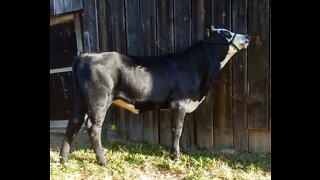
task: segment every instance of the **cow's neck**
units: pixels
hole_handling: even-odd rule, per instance
[[[207,69],[215,74],[218,73],[221,68],[221,62],[226,59],[226,58],[228,54],[228,46],[220,44],[210,43],[204,43],[202,52],[206,57],[204,58],[206,63],[205,64],[207,67],[204,68]],[[207,68],[210,67],[209,69]]]

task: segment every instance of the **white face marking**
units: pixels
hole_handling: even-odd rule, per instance
[[[230,38],[226,38],[228,42],[230,42],[234,36],[235,35],[236,35],[232,42],[236,47],[240,50],[244,48],[247,48],[249,44],[249,40],[248,36],[241,34],[236,34],[226,29],[220,28],[222,29],[216,29],[212,30],[215,31],[219,33],[219,34],[224,32],[228,32],[231,36]],[[229,49],[230,51],[230,48]]]

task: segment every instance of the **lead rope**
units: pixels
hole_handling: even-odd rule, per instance
[[[161,47],[159,44],[159,43],[161,40],[161,39],[157,41],[156,40],[156,44],[159,49],[171,54],[175,53],[174,52]]]

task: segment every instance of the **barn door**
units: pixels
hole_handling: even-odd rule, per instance
[[[59,121],[63,120],[67,120],[70,116],[72,112],[73,106],[73,89],[72,70],[71,66],[75,56],[82,51],[82,39],[81,32],[82,28],[81,21],[81,13],[75,13],[56,17],[52,17],[50,20],[50,120]]]

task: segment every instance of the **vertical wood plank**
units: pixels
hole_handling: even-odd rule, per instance
[[[90,43],[89,32],[84,30],[83,35],[84,39],[82,40],[84,40],[83,45],[84,52],[90,52],[91,46],[90,48]],[[84,27],[83,29],[85,29]]]
[[[175,48],[176,52],[180,52],[184,50],[190,46],[191,44],[191,0],[175,0],[174,3],[174,34]],[[192,148],[194,145],[193,114],[186,113],[185,120],[182,135],[181,134],[180,146],[185,149],[186,148]]]
[[[159,139],[158,132],[159,134],[158,128],[159,130],[158,123],[158,111],[151,111],[143,113],[143,141],[146,142],[153,144],[155,144],[159,143]]]
[[[55,15],[64,13],[64,5],[63,0],[53,0],[53,9],[54,7],[53,14]]]
[[[213,0],[213,25],[218,28],[225,28],[230,29],[231,21],[231,0]]]
[[[207,25],[211,25],[212,23],[211,15],[212,11],[212,0],[192,0],[192,43],[194,43],[204,38],[205,33],[205,29]]]
[[[268,130],[269,122],[268,114],[269,110],[269,104],[268,106],[269,98],[268,92],[269,88],[269,47],[269,0],[263,1],[250,1],[248,5],[249,9],[248,18],[248,31],[252,38],[250,46],[248,50],[248,73],[249,99],[251,102],[248,106],[248,125],[250,129]]]
[[[140,16],[141,28],[140,27],[141,35],[141,39],[142,45],[140,50],[140,54],[148,56],[152,55],[156,55],[157,48],[156,45],[156,6],[155,1],[145,0],[140,0],[140,12],[141,12]]]
[[[98,13],[98,25],[99,39],[99,43],[100,51],[104,51],[103,52],[110,50],[108,42],[108,40],[110,37],[108,35],[108,31],[107,27],[110,27],[109,17],[110,18],[108,11],[109,11],[110,7],[108,7],[109,3],[104,0],[98,0],[98,9],[97,7]]]
[[[66,12],[70,12],[79,10],[83,9],[83,1],[81,0],[64,0],[64,11]]]
[[[187,48],[191,45],[191,1],[181,0],[175,0],[174,3],[174,30],[174,37],[176,53],[182,51]]]
[[[171,0],[160,0],[159,2],[158,0],[157,13],[158,11],[157,20],[158,24],[157,29],[157,38],[158,50],[159,54],[170,54],[170,52],[174,52],[174,48],[173,23],[173,1]]]
[[[213,84],[212,93],[213,91],[213,127],[214,147],[219,149],[224,148],[231,148],[233,145],[233,125],[231,117],[231,94],[232,89],[231,83],[232,79],[231,72],[231,64],[233,63],[228,62],[219,74]],[[214,26],[218,28],[222,28],[231,29],[231,1],[229,0],[224,1],[218,0],[213,0],[213,13],[214,11],[213,22]],[[232,58],[230,61],[234,60]]]
[[[139,5],[139,0],[135,1],[127,0],[125,0],[126,10],[126,25],[127,45],[127,53],[131,55],[139,55],[140,51],[141,44],[140,37],[140,17],[139,10],[140,12]]]
[[[53,16],[54,14],[54,4],[53,0],[50,0],[50,16]]]
[[[170,111],[168,110],[159,110],[159,140],[160,144],[170,147],[171,147],[172,139],[171,125],[170,120]]]
[[[121,139],[126,141],[129,140],[130,140],[130,131],[131,133],[130,124],[130,112],[126,112],[128,111],[122,108],[118,108],[120,109],[116,112],[118,112],[119,122],[119,134]]]
[[[75,30],[76,36],[77,45],[78,55],[81,52],[83,52],[83,47],[82,38],[83,40],[82,33],[82,28],[81,13],[74,13],[73,16],[75,26]]]
[[[64,5],[64,12],[72,12],[73,11],[73,7],[72,4],[74,0],[63,0],[64,2],[63,1]]]
[[[75,10],[79,10],[83,9],[83,0],[74,0],[73,3],[73,9]]]
[[[234,126],[233,129],[234,134],[233,135],[233,142],[235,149],[248,151],[248,131],[247,126],[248,128],[247,117],[247,106],[245,100],[248,92],[247,85],[247,50],[243,50],[236,54],[235,54],[232,60],[233,68],[233,92],[232,103],[233,113],[232,117]],[[233,12],[232,17],[232,23],[233,31],[240,33],[247,33],[247,0],[241,1],[233,2],[232,7]]]
[[[72,0],[72,7],[73,11],[75,11],[83,9],[83,0]]]
[[[126,48],[126,34],[125,25],[126,27],[125,21],[124,2],[124,0],[108,0],[110,3],[110,8],[112,20],[112,35],[111,33],[113,45],[113,50],[117,51],[117,52],[126,54],[127,53]]]
[[[195,112],[196,130],[196,138],[197,146],[202,149],[213,149],[213,112],[212,95],[212,91],[210,91],[207,96],[205,100],[200,105]],[[211,24],[212,20],[211,21],[212,5],[212,1],[198,0],[192,0],[193,11],[192,9],[194,19],[193,24],[193,30],[192,34],[193,38],[193,42],[199,41],[205,37],[205,30],[207,25]]]
[[[155,55],[157,54],[156,43],[156,3],[155,1],[145,0],[140,0],[140,26],[141,41],[140,41],[142,45],[140,49],[140,55],[148,56]],[[151,111],[140,114],[143,116],[143,139],[145,142],[152,143],[154,144],[159,142],[158,133],[158,112],[156,111]]]
[[[97,4],[97,0],[93,0],[91,1],[85,0],[84,3],[84,25],[85,23],[84,31],[88,32],[87,33],[89,42],[87,43],[91,46],[87,47],[83,47],[88,51],[85,52],[98,52],[99,50],[98,26],[97,17],[97,7],[96,9]]]
[[[196,132],[197,146],[201,149],[206,149],[208,150],[213,148],[213,112],[212,95],[212,91],[210,91],[208,96],[205,99],[199,106],[195,112],[196,124]]]
[[[270,131],[260,130],[249,130],[249,152],[256,152],[271,153],[271,133]]]
[[[157,15],[157,35],[158,53],[161,54],[169,54],[169,53],[174,51],[173,20],[173,1],[171,0],[159,0],[161,1],[156,1],[158,2],[157,9],[158,14]],[[160,143],[167,146],[171,146],[172,138],[170,118],[170,112],[165,110],[160,110],[159,113],[159,129]]]
[[[143,130],[144,132],[143,125],[143,116],[141,114],[137,115],[132,113],[129,114],[130,118],[130,139],[136,142],[142,142],[143,140]]]
[[[184,125],[183,130],[181,137],[180,143],[180,147],[184,149],[189,148],[194,148],[195,144],[195,135],[194,130],[195,126],[194,125],[195,121],[194,119],[194,115],[193,113],[189,113],[185,115]]]
[[[106,42],[106,48],[108,51],[112,51],[114,50],[113,43],[112,35],[113,27],[113,11],[111,5],[111,1],[114,1],[112,0],[104,0],[105,2],[104,4],[106,8],[105,7],[104,14],[106,17],[105,28],[104,30],[106,31],[105,34],[106,37],[100,37],[102,38],[106,38],[104,39]]]

